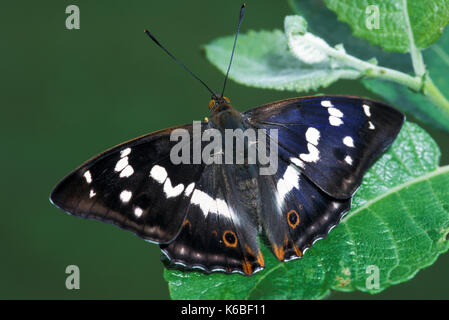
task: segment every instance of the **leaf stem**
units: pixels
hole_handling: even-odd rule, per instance
[[[425,74],[426,70],[422,55],[420,49],[416,48],[416,46],[412,46],[414,47],[410,47],[410,53],[414,70],[415,74],[418,76],[422,76]]]
[[[307,24],[304,18],[300,16],[287,16],[284,23],[289,47],[293,54],[304,63],[309,64],[328,62],[330,61],[330,68],[336,68],[344,66],[351,68],[359,72],[359,77],[364,77],[373,78],[395,82],[405,86],[416,92],[420,93],[427,97],[437,108],[441,110],[447,119],[449,119],[449,102],[446,98],[435,85],[426,70],[421,51],[416,46],[414,41],[413,32],[410,23],[407,8],[407,0],[403,0],[403,11],[409,39],[409,49],[413,64],[415,75],[411,75],[400,71],[380,66],[375,62],[362,60],[347,53],[342,45],[338,45],[334,47],[330,46],[326,41],[307,32]],[[316,60],[317,54],[321,54],[320,59]]]
[[[406,73],[396,70],[384,67],[362,60],[350,55],[343,51],[330,48],[326,51],[333,57],[358,70],[366,77],[380,79],[395,82],[408,87],[412,90],[421,93],[425,96],[438,108],[449,117],[449,102],[446,98],[435,85],[429,75],[425,74],[422,76],[412,76]],[[418,59],[422,60],[421,52],[418,50],[420,58]]]
[[[409,41],[409,49],[410,53],[415,74],[420,77],[424,76],[426,71],[421,52],[416,46],[414,39],[413,31],[411,25],[409,15],[408,13],[407,0],[403,0],[403,10],[405,23],[408,37]]]
[[[414,77],[408,74],[392,69],[384,67],[378,66],[373,67],[369,68],[368,67],[364,70],[364,74],[368,77],[376,78],[390,81],[398,83],[406,86],[415,91],[420,91],[423,85],[422,82],[422,78],[416,76]]]
[[[335,48],[328,48],[328,54],[361,72],[365,76],[373,78],[378,78],[395,82],[406,86],[415,91],[421,91],[423,84],[423,78],[416,76],[412,76],[408,74],[392,69],[384,67],[362,60],[350,55],[343,51],[334,49]]]
[[[446,98],[441,92],[435,85],[432,80],[429,76],[426,76],[425,79],[423,89],[423,94],[438,108],[444,112],[449,115],[449,102]]]

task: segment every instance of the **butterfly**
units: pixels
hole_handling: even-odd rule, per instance
[[[278,261],[287,261],[299,258],[319,239],[325,238],[350,208],[352,196],[360,185],[365,172],[390,145],[398,134],[404,121],[404,114],[385,104],[361,97],[326,95],[293,98],[265,104],[242,113],[237,111],[223,94],[224,88],[221,95],[212,93],[208,120],[197,124],[202,135],[212,129],[222,132],[230,129],[263,130],[266,140],[270,141],[270,149],[275,149],[277,168],[272,174],[260,174],[258,163],[209,163],[194,161],[195,155],[204,151],[207,146],[202,139],[195,152],[195,123],[157,131],[116,146],[87,161],[63,179],[51,193],[50,200],[57,207],[73,215],[114,224],[158,245],[171,262],[193,269],[198,268],[207,272],[218,271],[251,275],[265,267],[258,235],[264,235]],[[178,143],[171,135],[178,130],[188,133],[190,138],[185,143],[189,161],[174,164],[172,155]],[[156,44],[168,52],[150,33],[146,31]],[[244,6],[242,6],[239,22],[240,27]],[[259,135],[254,142],[261,143]]]

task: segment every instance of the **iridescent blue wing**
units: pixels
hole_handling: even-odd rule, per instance
[[[269,104],[250,110],[244,114],[252,125],[259,128],[272,129],[278,129],[279,154],[283,159],[292,163],[319,188],[334,198],[345,199],[352,196],[361,183],[364,173],[393,141],[399,132],[404,120],[404,115],[386,104],[363,98],[344,96],[314,96],[309,97],[289,99]]]
[[[243,114],[249,123],[256,128],[266,129],[271,138],[275,138],[273,129],[277,129],[278,169],[274,175],[260,175],[257,180],[262,201],[260,218],[275,255],[280,260],[285,261],[300,257],[316,240],[326,237],[330,231],[350,208],[352,195],[360,185],[365,172],[386,148],[388,148],[398,134],[405,117],[399,112],[385,104],[362,98],[342,96],[315,96],[279,101],[250,110]]]
[[[259,188],[263,201],[261,205],[260,218],[267,236],[271,244],[272,251],[279,260],[286,261],[302,257],[305,251],[309,248],[318,240],[326,237],[332,228],[338,224],[345,213],[350,209],[351,199],[337,199],[330,196],[321,190],[293,165],[282,160],[278,163],[278,171],[273,175],[259,176]]]

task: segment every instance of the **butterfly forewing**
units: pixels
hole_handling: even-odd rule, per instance
[[[301,169],[304,174],[320,188],[332,197],[343,199],[351,197],[360,184],[364,173],[385,149],[390,145],[397,135],[405,118],[401,113],[387,105],[367,99],[344,96],[315,96],[302,98],[290,99],[270,104],[253,109],[245,113],[251,123],[260,128],[278,128],[280,154]]]
[[[169,157],[171,148],[177,141],[170,141],[170,133],[176,128],[171,128],[142,137],[116,147],[87,162],[61,181],[51,194],[51,200],[55,205],[69,213],[78,216],[112,223],[135,233],[144,239],[160,243],[165,243],[175,238],[181,227],[186,215],[195,181],[199,178],[203,169],[203,165],[183,164],[173,165]],[[181,127],[191,132],[192,125]]]

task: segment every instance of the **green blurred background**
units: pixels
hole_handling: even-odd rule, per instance
[[[71,217],[49,204],[48,197],[53,187],[61,178],[90,157],[125,140],[159,129],[203,119],[208,113],[209,93],[171,60],[144,35],[143,28],[149,28],[175,54],[217,92],[222,85],[223,75],[207,62],[199,47],[218,37],[234,33],[241,1],[198,0],[194,1],[121,1],[102,0],[78,1],[5,1],[0,2],[0,40],[1,169],[0,282],[0,299],[166,299],[170,297],[164,280],[159,248],[113,226],[94,221]],[[449,254],[445,254],[432,266],[422,271],[411,281],[390,288],[375,296],[359,293],[334,293],[329,297],[334,299],[449,298],[448,283]],[[249,0],[242,30],[283,28],[283,17],[292,12],[286,1]],[[256,105],[299,95],[295,93],[254,89],[228,82],[227,93],[234,106],[243,111]],[[379,99],[356,82],[342,81],[320,92],[370,96]],[[65,289],[65,267],[72,264],[79,266],[81,273],[81,290]],[[71,4],[79,6],[81,14],[81,30],[66,30],[66,7]],[[448,135],[425,127],[438,142],[444,154],[442,162],[447,164]]]

